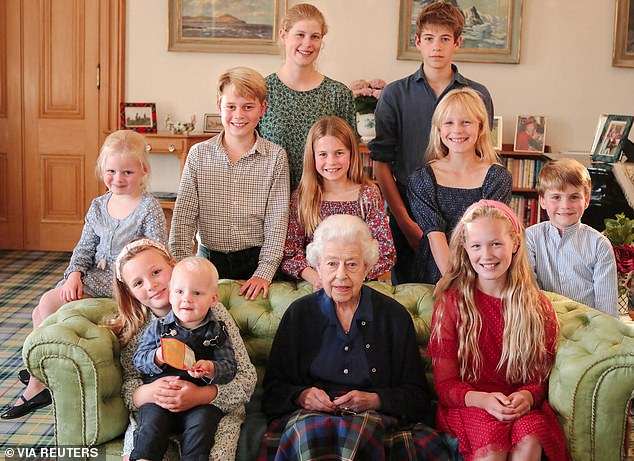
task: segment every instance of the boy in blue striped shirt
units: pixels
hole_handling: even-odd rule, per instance
[[[617,305],[618,290],[616,261],[611,244],[607,237],[591,227],[580,222],[582,216],[590,201],[591,179],[588,170],[576,160],[568,159],[562,159],[547,162],[540,171],[537,186],[540,205],[547,212],[549,220],[525,229],[530,262],[534,268],[539,286],[544,290],[557,293],[613,316],[618,316]]]

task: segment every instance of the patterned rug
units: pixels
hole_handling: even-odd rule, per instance
[[[23,366],[21,354],[22,344],[32,329],[31,314],[43,293],[52,288],[61,278],[70,258],[70,253],[55,252],[0,251],[0,345],[0,408],[11,405],[21,393],[24,387],[17,377],[17,373]],[[12,420],[0,420],[0,448],[7,445],[16,446],[54,446],[53,406],[49,406],[32,413],[26,417]]]

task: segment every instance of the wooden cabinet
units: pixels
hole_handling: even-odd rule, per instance
[[[189,151],[192,146],[215,136],[217,134],[209,133],[172,134],[169,132],[160,132],[158,133],[145,133],[146,143],[146,151],[151,155],[174,155],[178,157],[180,165],[180,172],[183,168]],[[168,230],[169,231],[174,208],[175,196],[171,199],[162,198],[162,192],[154,191],[157,195],[159,199],[167,220]]]
[[[532,225],[541,221],[542,215],[539,205],[536,187],[539,172],[543,163],[548,160],[543,153],[519,152],[514,152],[512,144],[504,144],[502,150],[498,152],[502,164],[509,169],[513,177],[512,197],[510,206],[522,221],[526,227]]]

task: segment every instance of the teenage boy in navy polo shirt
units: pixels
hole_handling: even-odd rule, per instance
[[[487,109],[490,125],[493,119],[493,103],[487,88],[462,76],[452,61],[454,55],[461,45],[464,17],[458,9],[445,2],[436,2],[425,7],[417,17],[415,43],[422,56],[422,65],[414,74],[389,84],[383,91],[375,112],[376,124],[376,138],[369,143],[375,174],[390,210],[390,223],[397,255],[397,262],[392,271],[393,283],[417,282],[416,255],[423,232],[412,217],[406,193],[409,175],[424,164],[424,153],[428,144],[432,115],[437,104],[450,90],[466,86],[473,88],[481,95]]]

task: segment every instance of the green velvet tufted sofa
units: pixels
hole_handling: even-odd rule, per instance
[[[119,458],[121,437],[128,423],[127,412],[120,396],[121,375],[118,343],[110,332],[98,326],[115,313],[115,301],[104,299],[88,299],[67,304],[28,337],[23,350],[24,360],[31,373],[47,385],[53,395],[57,444],[69,445],[106,445],[109,459]],[[550,378],[549,399],[561,422],[573,460],[617,461],[623,458],[628,406],[634,390],[634,329],[615,319],[558,295],[548,294],[557,312],[561,327],[556,362]],[[311,286],[277,281],[271,285],[269,298],[246,302],[238,293],[239,286],[226,279],[219,286],[219,299],[229,310],[240,329],[247,349],[261,379],[272,340],[281,316],[292,301],[310,292]],[[383,282],[370,282],[371,286],[401,302],[412,315],[422,353],[428,340],[433,304],[432,285],[408,284],[395,287]],[[266,420],[258,407],[262,389],[258,386],[249,406],[238,449],[238,459],[253,460]],[[431,384],[431,367],[428,376]]]

